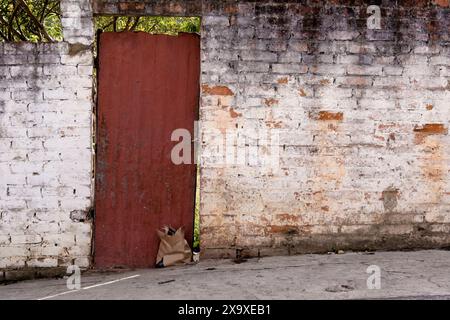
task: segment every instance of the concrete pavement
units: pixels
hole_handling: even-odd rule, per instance
[[[310,255],[253,259],[238,264],[229,260],[205,260],[196,265],[154,270],[129,270],[118,272],[97,272],[93,271],[83,274],[81,280],[82,290],[68,290],[65,279],[49,279],[26,281],[0,286],[0,299],[164,299],[222,299],[226,300],[243,299],[450,299],[450,251],[431,250],[433,251],[357,253],[322,255]],[[378,265],[381,275],[380,289],[368,289],[367,282],[372,273],[367,273],[369,265],[375,271]],[[369,285],[377,284],[372,277]]]

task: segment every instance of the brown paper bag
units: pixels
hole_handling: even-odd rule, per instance
[[[175,231],[175,230],[169,227],[165,227],[163,231],[157,230],[158,235],[161,240],[157,256],[156,263],[157,267],[165,267],[182,264],[186,264],[191,262],[192,256],[192,252],[187,241],[185,240],[185,236],[184,232],[181,228]]]

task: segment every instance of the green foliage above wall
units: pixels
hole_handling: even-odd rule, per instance
[[[96,28],[108,32],[139,31],[158,34],[176,34],[180,32],[187,32],[191,33],[200,32],[200,18],[192,17],[124,17],[104,16],[96,17]]]
[[[63,36],[61,18],[60,0],[0,0],[0,41],[19,42],[17,41],[46,42],[63,41]],[[126,17],[100,16],[95,18],[96,28],[108,32],[141,31],[158,34],[176,34],[180,32],[189,32],[191,33],[200,32],[200,18],[188,17]]]
[[[62,32],[60,6],[60,0],[0,0],[0,41],[17,41],[46,42],[61,41],[63,37]]]

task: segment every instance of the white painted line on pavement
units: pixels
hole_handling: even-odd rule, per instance
[[[81,290],[86,290],[101,286],[112,284],[117,282],[131,279],[141,276],[139,275],[135,275],[133,276],[132,276],[124,278],[111,281],[94,285],[82,288]]]
[[[39,300],[45,300],[64,295],[71,293],[94,288],[107,285],[113,284],[118,282],[127,280],[139,277],[141,275],[135,275],[133,276],[127,277],[102,283],[82,288],[78,290],[72,290],[49,296],[45,296],[47,297],[36,299]]]
[[[42,298],[36,299],[37,300],[45,300],[50,299],[55,297],[64,295],[70,293],[79,291],[81,290],[70,290],[72,291],[68,291],[53,295]]]

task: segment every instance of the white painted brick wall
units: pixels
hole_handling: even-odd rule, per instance
[[[71,220],[71,211],[88,211],[92,204],[92,160],[92,68],[93,60],[91,47],[94,34],[90,1],[62,0],[64,42],[51,44],[9,43],[0,43],[0,234],[0,269],[30,267],[58,267],[76,263],[81,267],[87,267],[90,263],[92,222]],[[84,44],[86,49],[76,54],[70,54],[70,46]]]
[[[244,133],[256,127],[264,128],[276,125],[281,130],[280,143],[281,151],[280,170],[268,173],[253,167],[232,165],[214,166],[209,156],[204,156],[201,176],[201,245],[208,255],[233,256],[236,249],[247,248],[249,254],[280,252],[325,252],[337,247],[352,249],[424,247],[448,246],[450,236],[441,231],[450,220],[449,195],[450,138],[448,131],[450,125],[449,30],[444,20],[436,21],[436,29],[416,29],[417,24],[430,25],[425,13],[437,9],[444,18],[449,16],[449,8],[415,7],[414,3],[397,5],[392,16],[386,17],[382,31],[371,31],[357,25],[353,18],[340,16],[341,9],[356,15],[356,19],[364,19],[365,7],[350,5],[351,1],[338,1],[323,10],[319,1],[311,1],[306,4],[287,1],[260,2],[240,1],[238,5],[228,2],[202,20],[202,100],[200,116],[205,133],[202,140],[205,146],[215,143],[207,133],[215,129],[243,128]],[[411,22],[401,30],[390,30],[398,18]],[[203,0],[203,10],[208,10],[209,0]],[[402,18],[396,10],[405,10]]]
[[[141,13],[159,15],[202,15],[202,88],[200,116],[204,133],[239,127],[249,130],[274,127],[280,129],[280,169],[270,173],[256,166],[226,165],[214,166],[208,162],[215,156],[203,156],[201,175],[201,244],[206,253],[233,254],[240,248],[265,252],[322,252],[339,248],[358,249],[386,249],[448,246],[450,221],[449,136],[450,64],[448,8],[429,3],[398,2],[383,9],[387,14],[382,30],[365,30],[365,7],[352,5],[352,0],[323,5],[318,1],[231,1],[204,0],[192,1],[156,0],[146,2]],[[0,268],[43,267],[63,266],[73,261],[82,266],[90,264],[91,222],[72,221],[71,213],[89,209],[92,204],[91,185],[92,56],[89,50],[70,56],[71,45],[92,45],[93,29],[89,0],[62,0],[64,42],[56,44],[1,44],[0,52]],[[115,14],[138,10],[136,1],[96,0],[98,13]],[[205,135],[202,143],[206,146],[213,144],[211,136]]]

